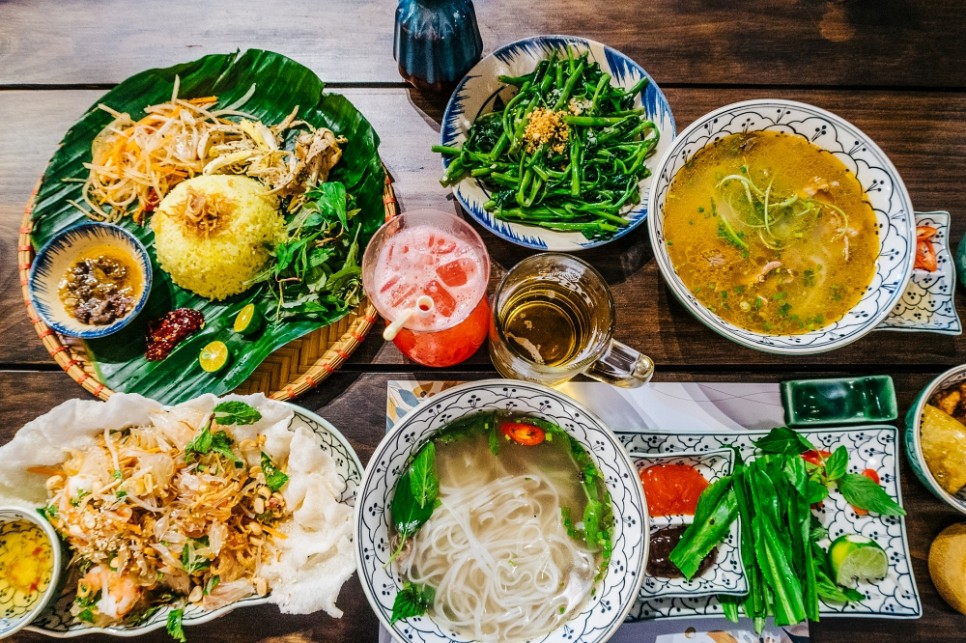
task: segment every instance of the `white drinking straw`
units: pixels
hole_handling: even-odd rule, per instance
[[[402,311],[398,317],[383,330],[383,339],[387,341],[392,341],[400,330],[414,313],[424,316],[432,312],[435,304],[433,299],[427,295],[422,295],[417,298],[415,307],[408,308]]]

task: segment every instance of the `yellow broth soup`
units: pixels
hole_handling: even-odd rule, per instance
[[[698,152],[676,175],[669,189],[664,212],[664,232],[668,256],[682,281],[704,306],[730,323],[753,332],[780,334],[802,334],[836,322],[857,304],[874,275],[879,243],[874,213],[859,182],[840,160],[799,136],[777,132],[764,131],[729,135]]]

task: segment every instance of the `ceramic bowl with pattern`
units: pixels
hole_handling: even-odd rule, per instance
[[[443,427],[458,419],[483,411],[524,413],[555,423],[582,445],[604,477],[615,519],[612,532],[613,554],[594,591],[571,618],[546,635],[533,640],[545,642],[581,641],[587,643],[605,641],[615,633],[636,599],[643,578],[648,546],[648,516],[638,475],[626,452],[610,429],[569,397],[545,386],[512,380],[487,380],[457,386],[434,395],[406,414],[375,449],[365,472],[357,505],[355,542],[358,574],[367,598],[383,625],[397,641],[411,643],[437,643],[461,639],[426,615],[392,621],[393,605],[404,583],[395,564],[389,561],[395,542],[390,524],[390,509],[398,479],[407,469],[409,459]]]
[[[680,134],[655,166],[654,181],[648,202],[650,239],[661,274],[675,296],[703,323],[716,332],[744,346],[773,354],[808,355],[836,349],[860,339],[888,316],[902,297],[912,273],[916,247],[916,225],[909,195],[896,169],[882,150],[865,134],[843,118],[817,107],[789,100],[762,99],[736,103],[717,109],[697,119]],[[879,248],[874,276],[857,304],[838,321],[801,334],[778,335],[741,328],[715,314],[688,289],[672,264],[666,245],[664,220],[667,199],[674,176],[700,151],[725,136],[756,131],[780,132],[802,137],[841,161],[860,183],[873,210],[879,237]]]
[[[933,395],[941,390],[958,386],[966,381],[966,365],[960,365],[941,374],[930,382],[919,394],[906,416],[905,421],[907,429],[904,434],[905,450],[913,471],[925,487],[938,498],[961,513],[966,514],[966,486],[954,494],[950,493],[941,486],[927,464],[922,447],[921,424],[923,409]]]
[[[672,577],[653,574],[647,569],[640,593],[641,599],[678,596],[687,597],[714,595],[742,595],[748,592],[747,580],[743,572],[740,544],[740,523],[736,520],[732,525],[728,535],[715,549],[713,561],[708,569],[689,580],[682,576]],[[681,451],[670,453],[654,453],[630,452],[631,458],[641,476],[650,467],[663,465],[691,467],[696,471],[710,484],[732,473],[734,466],[734,452],[726,449],[709,451]],[[651,556],[655,553],[654,538],[657,531],[663,528],[680,527],[692,524],[694,516],[681,513],[662,515],[655,514],[653,506],[649,505],[649,514],[651,522]]]
[[[29,293],[33,307],[46,324],[61,334],[86,339],[105,337],[127,326],[140,312],[147,302],[152,283],[152,264],[146,249],[133,234],[118,226],[104,223],[84,223],[66,229],[52,238],[38,252],[31,266],[29,277]],[[61,284],[69,271],[84,270],[83,276],[77,276],[78,283],[84,279],[82,287],[93,290],[102,289],[104,282],[98,280],[103,267],[92,263],[101,259],[112,262],[112,270],[126,270],[126,281],[123,285],[131,289],[126,295],[125,313],[118,317],[110,313],[102,323],[93,315],[85,322],[69,312],[61,295]]]
[[[643,223],[647,216],[647,195],[650,190],[656,161],[670,146],[676,131],[675,122],[667,99],[648,73],[637,63],[622,53],[601,43],[573,36],[549,35],[528,38],[505,45],[485,57],[470,70],[454,91],[447,105],[441,124],[441,145],[460,146],[466,141],[470,128],[478,116],[500,109],[515,94],[515,89],[501,82],[499,76],[519,76],[531,73],[539,62],[555,51],[565,55],[568,50],[578,55],[588,51],[592,61],[599,63],[603,71],[610,74],[612,84],[628,90],[645,77],[650,81],[635,101],[635,106],[643,108],[645,117],[655,124],[659,137],[657,145],[645,162],[653,172],[639,182],[640,201],[620,213],[629,222],[610,236],[588,239],[579,232],[566,232],[499,220],[483,206],[492,196],[490,189],[475,177],[466,176],[453,185],[453,192],[465,211],[482,226],[503,239],[533,249],[569,252],[599,246],[626,235]],[[448,167],[452,159],[444,156],[443,167]]]
[[[0,638],[8,637],[26,627],[41,613],[56,594],[63,564],[62,553],[59,539],[53,526],[34,509],[16,506],[0,506]]]

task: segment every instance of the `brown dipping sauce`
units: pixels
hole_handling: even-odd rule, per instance
[[[674,525],[660,528],[652,532],[650,537],[649,554],[646,570],[647,575],[668,578],[682,578],[683,574],[668,558],[670,554],[681,538],[689,525]],[[717,548],[713,548],[702,561],[694,577],[703,575],[714,563],[717,558]]]
[[[133,309],[140,294],[141,279],[140,270],[130,259],[115,251],[104,249],[97,249],[75,261],[65,273],[59,284],[59,296],[67,312],[81,323],[92,325],[108,325],[124,317]]]

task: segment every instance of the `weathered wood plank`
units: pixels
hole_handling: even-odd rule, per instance
[[[961,6],[953,0],[856,2],[789,2],[753,4],[703,0],[601,3],[590,0],[520,4],[510,0],[488,0],[475,3],[486,53],[510,41],[539,34],[571,33],[610,44],[640,62],[660,83],[835,86],[966,87],[966,43],[961,36]],[[327,82],[380,83],[400,81],[391,52],[395,3],[384,0],[361,0],[306,3],[295,0],[276,0],[270,6],[248,0],[221,6],[178,0],[161,3],[134,3],[117,0],[90,2],[59,2],[55,0],[8,0],[0,4],[0,85],[114,83],[142,69],[167,66],[209,54],[258,46],[292,56],[319,73]]]

